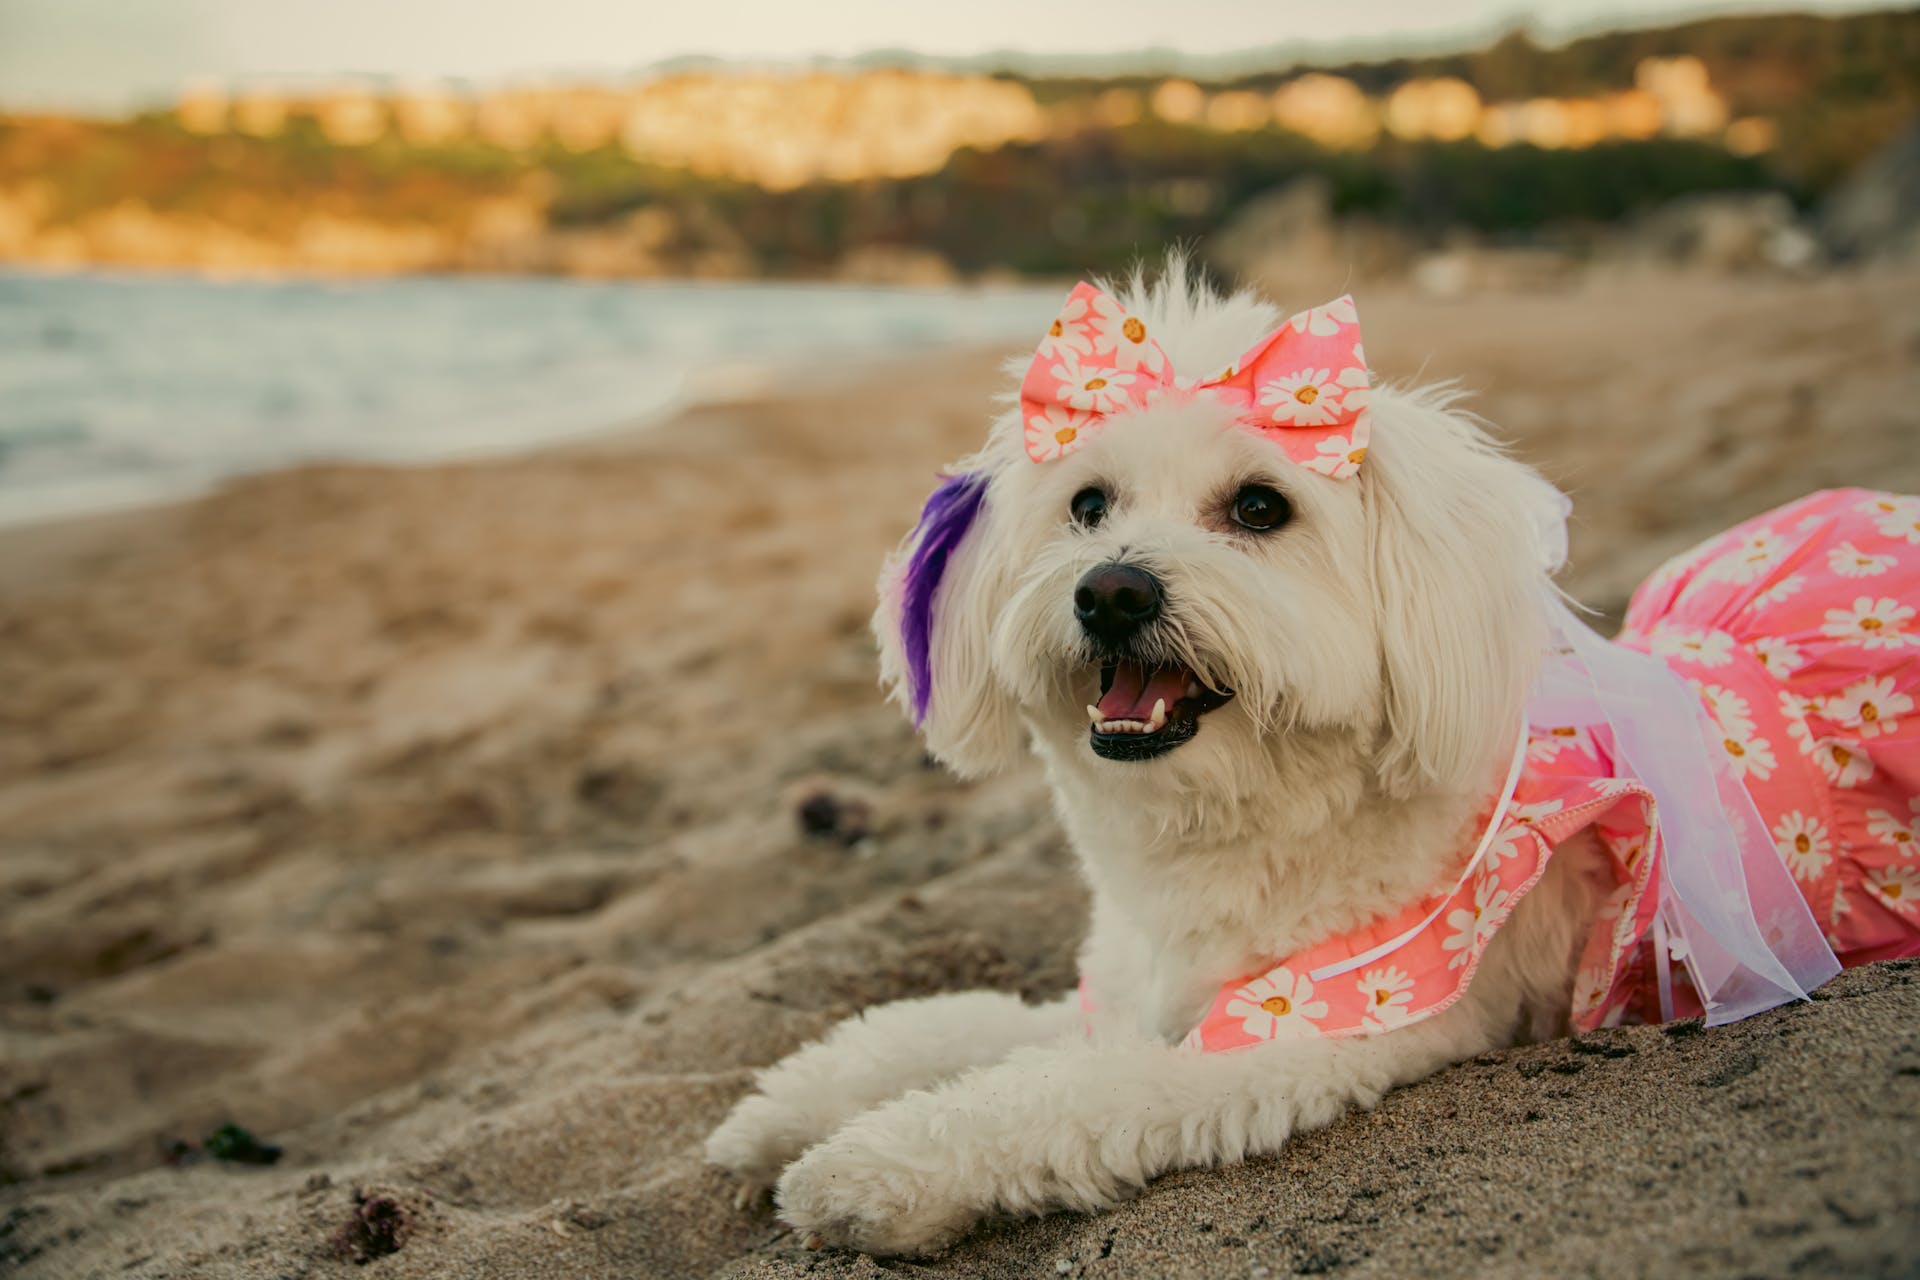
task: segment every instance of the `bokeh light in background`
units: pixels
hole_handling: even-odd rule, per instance
[[[922,281],[1111,268],[1162,242],[1211,237],[1265,195],[1307,175],[1326,182],[1332,215],[1363,217],[1396,234],[1343,266],[1392,265],[1460,230],[1488,237],[1536,236],[1625,219],[1681,195],[1716,190],[1777,191],[1803,209],[1896,132],[1914,110],[1912,14],[1722,15],[1660,27],[1696,10],[1558,0],[1509,31],[1485,5],[1377,3],[1309,13],[1294,5],[1108,5],[1099,23],[1010,3],[938,8],[857,3],[816,12],[770,4],[660,13],[654,5],[255,4],[215,0],[127,12],[102,0],[6,0],[0,14],[0,226],[0,260],[53,266],[118,265],[244,274],[473,271],[631,277],[825,276]]]

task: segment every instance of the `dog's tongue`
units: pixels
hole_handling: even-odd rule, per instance
[[[1150,718],[1155,701],[1163,698],[1169,711],[1184,696],[1190,672],[1184,667],[1170,666],[1147,670],[1137,663],[1122,661],[1117,666],[1112,684],[1096,705],[1103,719],[1127,719],[1145,721]]]

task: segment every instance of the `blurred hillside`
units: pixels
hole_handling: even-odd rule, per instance
[[[1199,240],[1224,270],[1253,275],[1277,253],[1320,263],[1342,279],[1414,271],[1444,290],[1488,268],[1466,251],[1505,252],[1499,270],[1552,276],[1565,261],[1630,252],[1801,268],[1829,252],[1802,222],[1839,182],[1908,127],[1920,105],[1920,8],[1832,19],[1792,16],[1714,19],[1666,29],[1601,35],[1549,50],[1516,33],[1479,52],[1283,71],[1208,84],[1179,79],[1014,78],[925,68],[765,73],[691,70],[624,85],[549,85],[469,92],[446,86],[194,87],[169,108],[125,120],[0,117],[0,263],[167,268],[230,274],[485,271],[612,277],[826,276],[911,281],[1120,268],[1168,240]]]

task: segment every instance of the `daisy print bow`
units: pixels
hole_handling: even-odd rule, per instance
[[[1324,476],[1342,478],[1356,474],[1366,452],[1369,433],[1369,380],[1354,303],[1350,295],[1295,315],[1216,377],[1200,381],[1176,377],[1164,353],[1140,319],[1126,313],[1115,299],[1084,281],[1076,286],[1041,344],[1022,381],[1021,400],[1026,451],[1034,462],[1046,462],[1072,452],[1096,435],[1110,415],[1149,404],[1174,390],[1209,397],[1234,406],[1243,425],[1278,443],[1290,459]]]

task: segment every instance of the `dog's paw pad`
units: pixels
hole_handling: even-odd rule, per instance
[[[894,1256],[922,1256],[946,1246],[970,1225],[976,1215],[962,1203],[941,1195],[925,1171],[858,1140],[835,1139],[811,1149],[783,1173],[774,1196],[781,1216],[811,1248],[835,1245],[874,1254]]]

